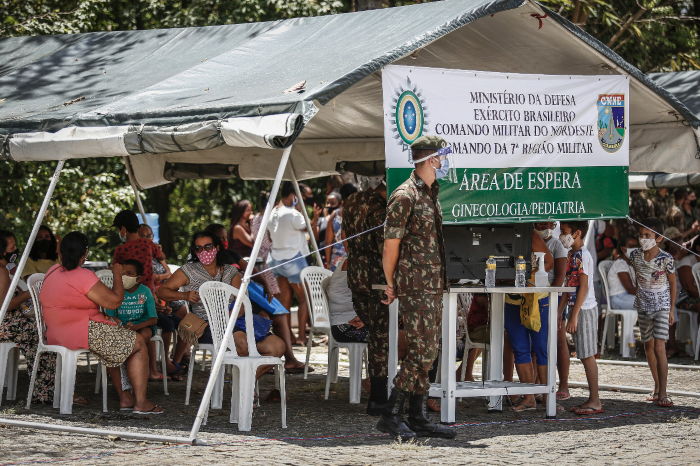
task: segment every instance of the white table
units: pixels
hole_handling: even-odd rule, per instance
[[[430,396],[441,398],[441,421],[447,423],[455,423],[456,398],[467,397],[489,397],[488,411],[502,411],[502,395],[547,394],[546,414],[548,418],[556,418],[556,381],[558,293],[575,291],[574,287],[526,287],[527,293],[548,292],[550,296],[547,379],[547,384],[528,384],[503,381],[503,355],[505,294],[523,294],[524,288],[508,287],[486,288],[482,287],[452,286],[449,291],[444,293],[442,328],[442,353],[448,357],[441,357],[441,382],[431,384]],[[458,314],[457,297],[459,293],[488,293],[492,295],[490,313],[490,336],[489,353],[485,380],[478,382],[457,382],[455,365],[457,318]],[[390,306],[389,336],[388,389],[390,394],[398,366],[398,298]],[[386,289],[381,285],[373,285],[374,289]]]

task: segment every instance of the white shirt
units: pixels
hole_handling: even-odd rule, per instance
[[[631,279],[633,284],[636,283],[634,269],[623,259],[621,258],[615,261],[614,261],[609,270],[607,277],[610,297],[623,293],[627,291],[624,287],[618,275],[621,272],[629,273]]]
[[[693,254],[689,254],[689,255],[680,260],[676,262],[676,289],[677,287],[676,304],[688,296],[685,290],[682,288],[680,280],[680,275],[677,270],[686,266],[690,267],[692,272],[692,268],[698,261],[697,257]]]
[[[567,268],[567,286],[578,286],[578,283],[570,283],[570,279],[574,278],[568,273],[577,271],[586,275],[588,280],[588,289],[586,297],[582,305],[581,309],[591,309],[597,307],[597,302],[595,296],[595,291],[593,283],[593,272],[596,267],[591,255],[584,245],[580,251],[580,261],[577,251],[572,251]],[[568,299],[570,308],[574,305],[576,298],[575,294],[569,293]]]
[[[568,256],[568,252],[561,242],[558,237],[553,235],[552,237],[545,241],[548,248],[553,256],[554,260],[562,258],[566,258]],[[553,267],[548,273],[548,279],[550,284],[554,283],[555,271]]]
[[[300,251],[304,256],[309,253],[305,232],[306,224],[304,217],[300,212],[291,207],[282,206],[274,209],[271,215],[267,228],[269,232],[272,243],[270,254],[275,261],[283,261],[293,259]]]

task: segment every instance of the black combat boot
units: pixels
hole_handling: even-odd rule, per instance
[[[381,415],[387,402],[387,377],[371,377],[370,380],[371,385],[370,388],[370,394],[366,412],[368,415],[377,416]]]
[[[427,415],[427,407],[428,393],[420,395],[414,394],[409,397],[409,404],[408,425],[411,430],[415,432],[418,437],[433,437],[450,439],[456,437],[456,430],[453,428],[434,423]]]
[[[399,438],[405,441],[416,438],[416,434],[408,428],[403,417],[405,400],[408,395],[408,392],[398,390],[394,388],[384,409],[377,425],[377,429],[382,432],[390,434],[390,436]]]

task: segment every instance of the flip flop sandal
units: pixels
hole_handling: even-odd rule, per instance
[[[135,409],[132,407],[122,407],[121,406],[120,411],[132,411]]]
[[[177,363],[173,363],[173,364],[177,369],[174,371],[170,372],[169,371],[167,375],[172,377],[178,375],[180,375],[184,370],[183,366],[181,364]]]
[[[575,412],[583,408],[581,405],[577,405],[575,406],[570,408],[569,411],[571,412]]]
[[[182,382],[184,379],[182,375],[176,374],[178,375],[172,375],[168,377],[168,379],[169,381]]]
[[[521,412],[533,410],[536,410],[536,406],[534,406],[530,407],[523,403],[519,403],[515,405],[510,409],[514,412]],[[521,409],[515,409],[519,407],[517,406],[523,406],[523,408]]]
[[[663,407],[670,407],[674,406],[674,404],[671,398],[672,397],[667,396],[659,400],[658,401],[658,406]]]
[[[163,414],[164,411],[155,411],[156,409],[161,407],[158,405],[154,405],[154,407],[150,410],[145,412],[141,411],[137,411],[135,410],[134,409],[133,414],[144,415],[158,415]]]
[[[649,394],[646,399],[646,401],[654,402],[658,402],[658,393],[654,392],[654,393]]]
[[[595,414],[604,413],[604,409],[597,409],[590,407],[582,407],[574,412],[576,413],[574,414],[581,415],[591,415]]]
[[[556,393],[556,397],[557,401],[563,401],[567,400],[571,398],[571,396],[569,393],[563,392],[562,393],[561,391]]]
[[[540,396],[536,396],[535,398],[536,404],[542,404],[543,400],[543,396],[541,394]]]

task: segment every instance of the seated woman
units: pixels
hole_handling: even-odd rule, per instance
[[[13,297],[4,318],[0,324],[0,342],[7,342],[14,343],[24,355],[27,363],[27,371],[31,375],[38,345],[38,334],[35,319],[26,317],[23,312],[29,309],[28,301],[30,297],[29,291],[21,292],[18,287],[13,293]],[[33,396],[33,402],[52,402],[54,391],[54,376],[56,368],[56,353],[43,353],[40,359]],[[8,263],[16,261],[17,255],[17,249],[14,236],[10,231],[0,230],[0,299],[4,299],[8,292],[11,284],[11,277],[7,268]],[[76,396],[73,401],[77,404],[87,404],[84,399]]]
[[[638,248],[638,242],[636,238],[629,237],[618,245],[617,252],[617,258],[613,263],[609,270],[607,275],[610,304],[612,309],[621,309],[630,310],[634,309],[634,303],[636,296],[636,282],[634,269],[629,262],[629,256],[633,250]]]
[[[700,295],[692,271],[693,266],[698,263],[698,258],[695,254],[700,253],[700,236],[696,236],[687,247],[694,253],[689,253],[679,261],[676,261],[676,265],[677,271],[676,275],[678,292],[676,308],[682,310],[698,312],[698,319],[700,322]],[[675,331],[678,320],[677,313],[674,318],[674,322],[669,331],[669,339],[667,353],[667,358],[675,357],[688,356],[685,352],[678,349],[676,344]]]
[[[220,238],[210,232],[198,232],[193,235],[190,248],[191,261],[180,268],[157,291],[158,298],[168,301],[183,299],[191,303],[191,311],[203,320],[208,321],[208,316],[199,295],[199,289],[205,282],[216,281],[229,284],[237,288],[241,287],[241,275],[236,267],[225,263],[223,257]],[[285,348],[284,342],[279,338],[273,335],[268,335],[262,340],[257,342],[256,346],[260,355],[280,357],[284,354]],[[245,332],[239,329],[234,328],[234,340],[238,354],[242,356],[248,356],[248,349]],[[187,348],[188,344],[180,339],[176,348],[175,359],[181,358]],[[211,329],[208,325],[205,332],[199,339],[199,343],[212,343]],[[257,378],[269,371],[270,366],[262,366],[258,369]],[[238,317],[244,316],[244,310],[242,306]],[[269,318],[269,314],[263,317]]]
[[[45,273],[54,265],[59,261],[57,246],[58,244],[57,240],[50,228],[44,225],[41,225],[38,232],[31,250],[28,259],[22,272],[22,278],[25,282],[30,275],[37,273]]]
[[[135,414],[161,414],[163,409],[148,400],[146,394],[148,379],[148,355],[146,342],[140,334],[120,326],[102,314],[100,307],[107,309],[118,309],[125,297],[122,279],[123,272],[121,264],[113,264],[111,268],[114,277],[112,289],[103,284],[93,272],[81,267],[89,254],[87,237],[81,232],[71,232],[62,239],[60,246],[62,264],[55,265],[46,273],[40,296],[46,328],[47,344],[64,346],[69,349],[88,349],[106,366],[119,395],[120,407],[125,410],[132,409]],[[121,376],[119,366],[125,363],[128,377],[133,388],[133,394],[122,389]]]

